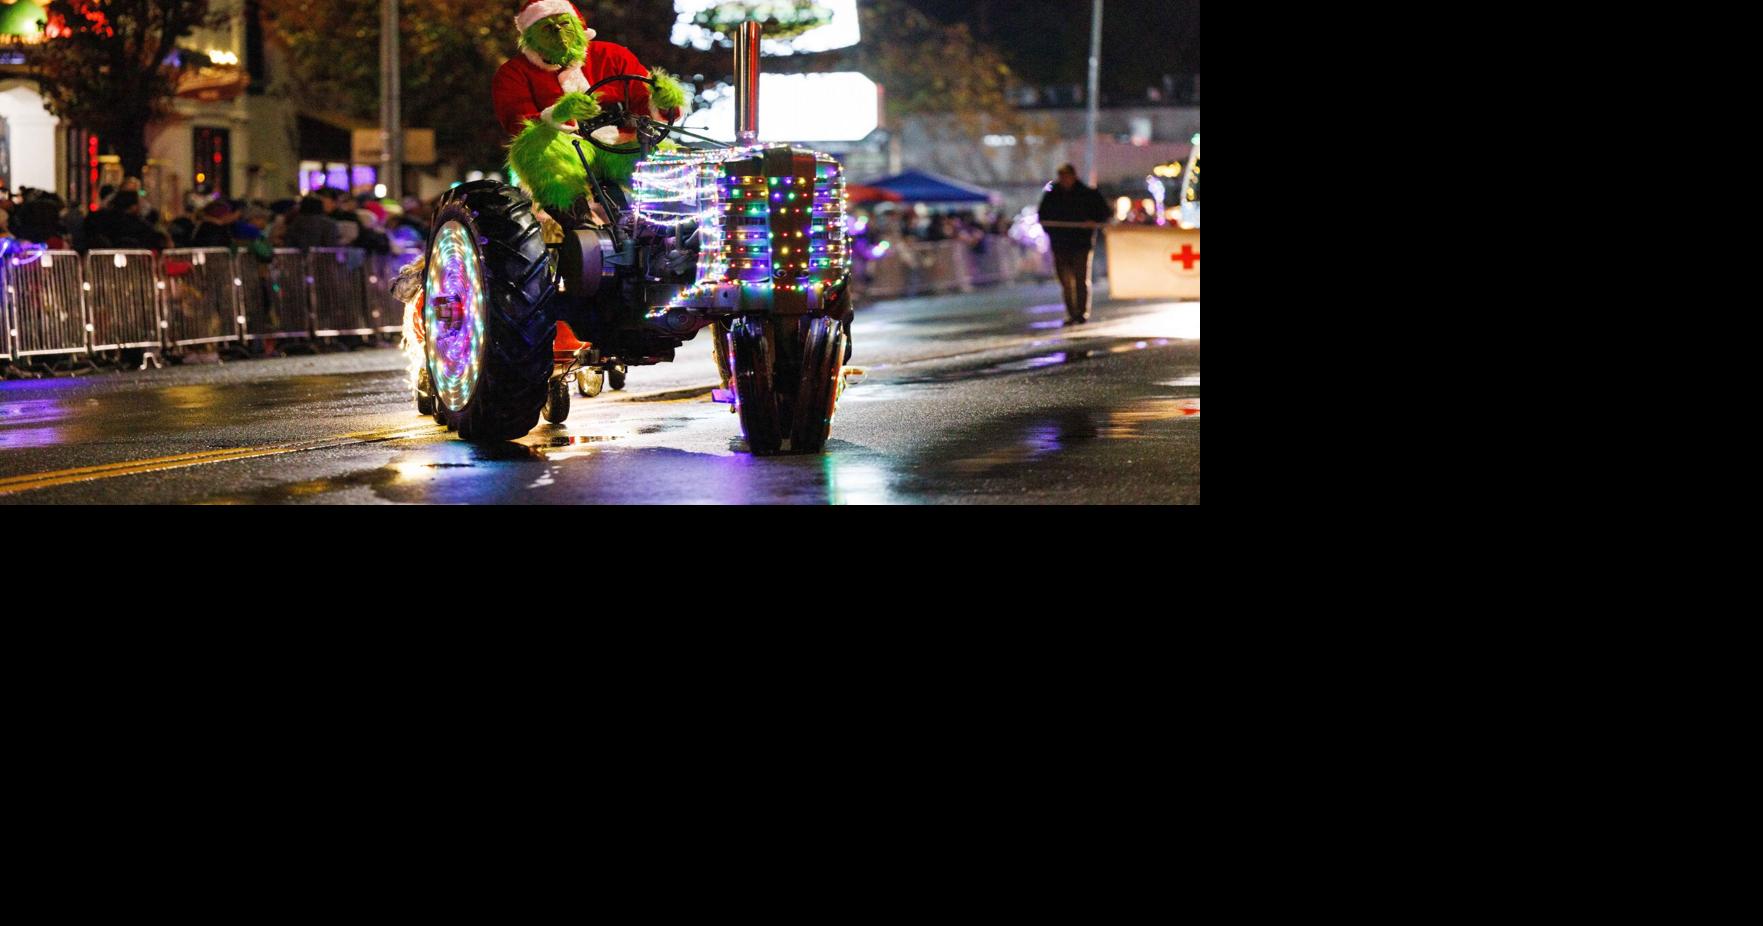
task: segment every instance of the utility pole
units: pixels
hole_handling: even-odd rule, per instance
[[[400,0],[381,0],[381,112],[382,154],[380,172],[381,181],[386,187],[387,197],[402,201],[403,138],[401,122],[401,66],[399,32]]]
[[[1097,154],[1099,110],[1099,82],[1102,32],[1103,0],[1093,0],[1093,15],[1088,77],[1086,159],[1086,167],[1089,185],[1095,187],[1098,183]]]

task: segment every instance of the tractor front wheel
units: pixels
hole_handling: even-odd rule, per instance
[[[774,352],[767,324],[761,319],[746,317],[735,320],[728,328],[727,343],[736,400],[736,409],[750,452],[757,456],[779,453],[785,435],[781,426],[777,392],[774,386]]]
[[[556,279],[529,196],[518,189],[488,179],[455,187],[438,203],[425,270],[424,328],[428,336],[428,370],[438,417],[469,441],[499,442],[517,439],[536,426],[545,402],[552,365]]]

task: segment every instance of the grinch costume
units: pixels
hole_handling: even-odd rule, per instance
[[[587,179],[572,139],[579,121],[598,116],[603,105],[622,103],[627,111],[673,121],[681,115],[686,97],[682,85],[659,69],[651,74],[628,49],[612,43],[595,41],[596,32],[586,26],[585,17],[569,0],[531,0],[516,17],[521,53],[501,66],[493,79],[493,102],[497,120],[510,138],[509,164],[542,207],[567,210],[586,189]],[[638,156],[612,154],[584,144],[582,149],[597,177],[622,184],[628,180]],[[656,89],[637,81],[612,82],[589,97],[587,89],[599,81],[622,74],[654,78]]]

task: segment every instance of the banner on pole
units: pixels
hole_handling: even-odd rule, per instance
[[[435,130],[425,128],[407,128],[403,130],[404,146],[404,164],[414,166],[431,166],[437,162],[435,146]],[[377,165],[384,160],[385,133],[376,127],[352,130],[351,161],[356,164]]]
[[[1200,299],[1200,230],[1166,226],[1115,225],[1107,228],[1108,268],[1111,297],[1123,299],[1150,298]]]

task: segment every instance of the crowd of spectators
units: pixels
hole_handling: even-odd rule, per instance
[[[849,227],[857,245],[857,253],[866,259],[877,260],[889,253],[899,253],[910,262],[914,251],[899,246],[910,243],[959,242],[977,255],[982,255],[1005,239],[1011,228],[1011,218],[1004,212],[989,208],[937,211],[924,206],[901,206],[893,204],[882,204],[873,208],[860,207],[854,211]]]
[[[234,200],[204,192],[185,195],[178,213],[169,217],[151,205],[139,178],[128,178],[118,187],[105,186],[100,190],[98,207],[90,211],[53,193],[26,188],[14,191],[0,187],[0,235],[57,249],[114,249],[223,248],[246,250],[267,261],[274,248],[351,247],[378,254],[416,252],[424,248],[429,216],[427,206],[412,196],[400,203],[359,196],[334,188],[319,189],[300,199],[285,199],[273,202]]]
[[[1007,233],[1011,224],[1009,217],[1000,211],[987,208],[961,211],[933,211],[924,207],[904,208],[882,204],[867,215],[867,232],[877,240],[938,242],[955,239],[979,248],[987,236],[1000,236]]]

